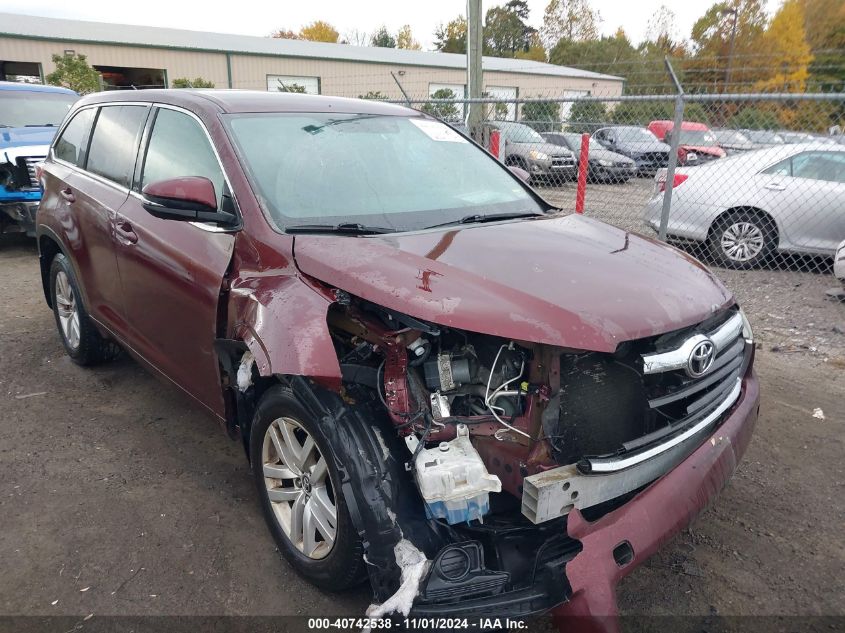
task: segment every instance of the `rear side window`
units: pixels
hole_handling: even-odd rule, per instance
[[[147,106],[128,105],[102,107],[96,122],[90,146],[86,170],[104,177],[127,188],[131,185],[140,134],[148,110]]]
[[[56,142],[53,155],[57,158],[77,166],[84,167],[86,150],[89,133],[96,109],[92,108],[87,108],[75,114]]]
[[[157,113],[145,158],[141,181],[141,187],[157,181],[188,176],[198,176],[207,178],[214,184],[218,205],[222,205],[222,197],[224,182],[224,176],[205,131],[195,119],[184,113],[164,108],[160,108]]]

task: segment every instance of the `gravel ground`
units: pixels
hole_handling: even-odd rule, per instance
[[[67,621],[47,620],[41,630],[92,630],[101,616],[246,615],[360,615],[370,600],[366,587],[340,596],[324,594],[301,580],[280,558],[262,521],[242,448],[174,388],[162,385],[127,358],[90,371],[73,365],[64,354],[40,288],[34,245],[21,237],[0,237],[3,301],[0,305],[0,397],[4,411],[0,442],[0,616],[66,616]],[[843,460],[845,368],[812,353],[774,353],[767,340],[757,354],[764,395],[761,419],[746,459],[715,505],[619,587],[620,604],[626,616],[692,615],[710,622],[713,616],[845,615],[841,575],[845,565],[842,531],[845,509]],[[799,324],[793,312],[807,300],[796,290],[788,295],[795,304],[784,310],[764,302],[767,289],[758,301],[784,325]],[[700,619],[677,622],[673,630],[701,631]],[[828,310],[841,323],[845,308],[820,303],[811,310]],[[624,630],[643,630],[644,620],[628,620]],[[0,630],[25,630],[0,618]],[[176,630],[176,620],[168,620],[156,630]],[[532,623],[531,630],[550,630],[543,621]],[[774,286],[782,273],[766,272]],[[125,626],[113,630],[143,630],[142,626]],[[825,420],[812,416],[816,408],[823,410]],[[257,621],[242,630],[259,630]]]

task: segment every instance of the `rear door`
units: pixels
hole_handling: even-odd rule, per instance
[[[54,160],[65,169],[58,187],[58,200],[66,212],[63,224],[66,242],[82,286],[87,309],[94,318],[123,339],[127,332],[122,309],[122,292],[117,274],[113,235],[115,214],[127,199],[135,163],[140,135],[150,106],[141,104],[115,104],[81,110],[68,125],[54,147]],[[90,134],[77,138],[83,130],[73,131],[78,119],[80,128],[94,122]]]
[[[203,176],[214,182],[219,207],[234,211],[234,202],[230,194],[221,164],[204,125],[197,117],[186,111],[168,106],[159,106],[154,109],[146,131],[132,193],[116,218],[116,252],[126,318],[131,328],[130,342],[134,350],[160,371],[217,415],[223,416],[224,409],[217,362],[212,344],[217,336],[218,308],[222,283],[230,261],[234,243],[234,233],[219,230],[215,225],[161,219],[150,215],[143,207],[142,189],[148,183],[184,176]]]
[[[760,191],[762,208],[768,210],[777,219],[786,242],[802,251],[831,255],[839,242],[845,238],[845,152],[809,151],[800,153],[769,168],[762,174],[763,182]]]

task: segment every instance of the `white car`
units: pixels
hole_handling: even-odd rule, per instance
[[[845,240],[839,244],[834,257],[834,276],[842,283],[843,291],[845,291]]]
[[[813,144],[783,145],[747,152],[695,167],[678,168],[675,173],[671,208],[668,223],[668,236],[706,243],[718,263],[731,268],[750,268],[760,264],[777,251],[813,255],[832,256],[840,241],[845,239],[845,146]],[[645,207],[644,221],[655,230],[659,228],[663,199],[665,171],[656,176],[655,194]]]

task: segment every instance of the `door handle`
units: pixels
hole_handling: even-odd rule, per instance
[[[784,191],[786,188],[786,186],[780,183],[769,183],[764,186],[764,188],[775,191]]]
[[[69,202],[75,202],[75,196],[72,189],[69,187],[60,190],[60,194],[63,198]]]
[[[137,243],[138,239],[138,235],[134,231],[130,223],[126,220],[118,220],[115,224],[118,238],[126,243],[133,244]]]

